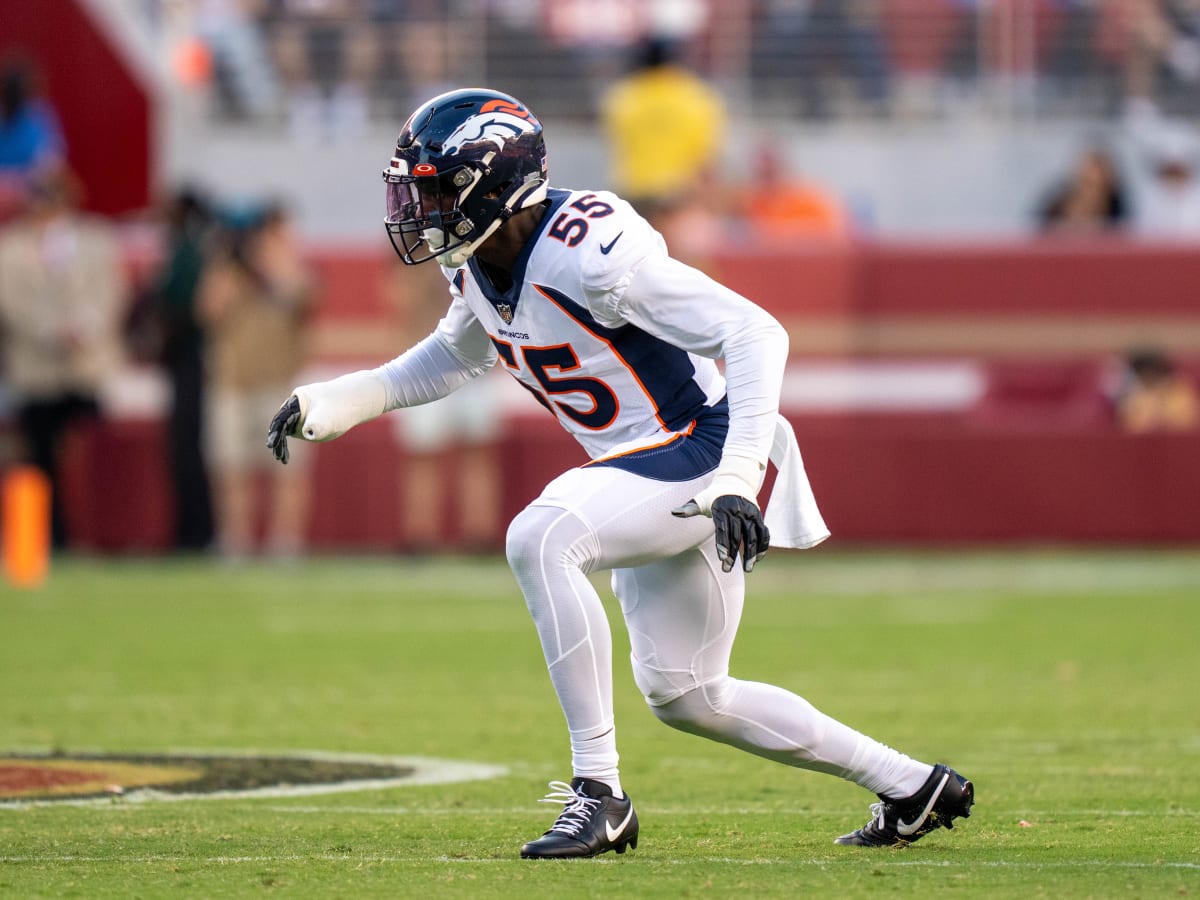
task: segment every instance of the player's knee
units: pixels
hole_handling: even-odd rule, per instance
[[[586,538],[589,532],[576,516],[559,508],[543,506],[531,506],[526,508],[513,519],[506,533],[506,554],[510,567],[517,573],[542,571],[549,565],[556,568],[561,565],[574,565],[587,570],[591,559]]]
[[[633,667],[633,673],[635,682],[650,708],[658,715],[659,708],[679,695],[687,687],[681,687],[670,674],[643,664],[634,658]]]
[[[665,672],[639,665],[635,671],[635,679],[654,715],[662,722],[685,731],[706,732],[714,720],[723,715],[729,704],[732,682],[728,677],[698,684],[680,674]]]
[[[665,703],[651,706],[654,715],[665,724],[683,731],[707,736],[720,731],[720,721],[728,708],[729,692],[727,685],[721,681],[698,686],[676,697]]]
[[[507,530],[505,546],[507,559],[511,568],[518,570],[524,568],[526,563],[535,553],[537,538],[532,521],[533,517],[530,508],[526,508],[511,521]]]

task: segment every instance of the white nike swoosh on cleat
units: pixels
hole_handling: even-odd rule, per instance
[[[897,831],[900,835],[909,836],[916,832],[923,823],[938,799],[950,776],[947,772],[938,786],[932,794],[931,798],[921,813],[911,823],[907,823],[901,818],[897,818]]]
[[[614,830],[609,822],[605,821],[606,834],[609,842],[614,842],[620,837],[631,820],[633,815],[633,808],[631,803],[630,807],[625,817],[618,827]]]

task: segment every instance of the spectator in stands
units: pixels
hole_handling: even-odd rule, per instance
[[[452,500],[459,544],[467,550],[492,550],[499,546],[503,529],[501,519],[501,489],[504,477],[495,445],[501,427],[498,373],[488,373],[437,402],[411,407],[404,416],[393,418],[394,434],[404,453],[399,501],[403,549],[409,552],[436,552],[452,545],[447,535],[449,504]],[[401,345],[410,347],[432,331],[446,311],[444,277],[436,267],[403,266],[398,260],[389,272],[386,292],[401,321]]]
[[[885,38],[885,14],[889,0],[760,0],[753,5],[751,49],[747,63],[756,82],[756,93],[765,90],[770,99],[809,118],[823,119],[856,112],[878,115],[889,111],[893,57]],[[921,22],[923,32],[930,31],[930,23]]]
[[[977,95],[980,88],[981,60],[985,47],[982,31],[986,12],[996,4],[983,0],[885,0],[881,16],[891,78],[892,110],[902,118],[936,116],[953,111],[957,102]]]
[[[289,218],[282,206],[273,203],[264,209],[243,210],[226,215],[221,242],[200,283],[199,312],[207,335],[210,411],[208,432],[209,456],[215,470],[218,550],[224,557],[236,561],[254,552],[258,478],[267,469],[261,462],[261,420],[277,409],[279,386],[293,382],[304,356],[305,328],[314,296],[314,281],[301,253]],[[304,460],[299,471],[286,477],[272,471],[266,550],[276,557],[292,557],[304,548],[310,492]]]
[[[454,88],[453,77],[455,63],[468,36],[463,33],[464,25],[470,29],[469,19],[443,0],[407,0],[403,4],[391,0],[365,0],[372,32],[381,43],[378,66],[388,72],[388,98],[395,108],[387,113],[403,116],[425,99]],[[411,51],[414,47],[422,48],[418,54]]]
[[[1042,202],[1037,213],[1039,227],[1045,233],[1084,235],[1120,231],[1128,225],[1130,212],[1126,186],[1113,156],[1106,147],[1095,146],[1086,150],[1077,158],[1072,169],[1065,179],[1054,187]]]
[[[340,140],[361,134],[369,120],[372,83],[376,76],[381,52],[380,34],[360,0],[275,0],[263,21],[272,47],[271,52],[286,93],[287,113],[292,132],[296,137]]]
[[[173,194],[166,205],[165,214],[167,231],[164,261],[151,282],[148,299],[158,331],[156,359],[164,368],[171,384],[171,401],[168,420],[169,457],[175,503],[174,546],[181,550],[202,550],[212,544],[214,529],[209,477],[203,451],[205,422],[204,335],[197,310],[198,292],[211,243],[214,222],[211,204],[204,192],[186,185]]]
[[[77,212],[81,190],[75,177],[65,168],[44,169],[30,178],[26,211],[0,231],[0,332],[3,336],[7,379],[17,401],[17,416],[30,460],[48,475],[52,488],[52,537],[55,548],[68,547],[70,538],[62,500],[62,459],[66,438],[76,423],[99,415],[101,393],[122,362],[120,325],[128,295],[119,246],[109,222]]]
[[[1200,142],[1191,131],[1177,127],[1169,127],[1152,136],[1148,150],[1144,155],[1150,170],[1150,178],[1136,205],[1136,224],[1138,232],[1144,236],[1200,240],[1200,182],[1196,168],[1200,161]]]
[[[835,194],[811,180],[790,176],[778,140],[763,140],[755,151],[750,181],[735,196],[735,211],[748,229],[757,236],[803,240],[807,239],[840,240],[850,238],[852,231],[851,218],[843,203]]]
[[[37,68],[25,57],[13,56],[0,64],[0,221],[13,216],[22,205],[31,180],[40,173],[63,165],[65,160],[65,144],[56,112],[42,94]]]
[[[722,97],[705,81],[679,61],[679,47],[665,38],[653,37],[640,46],[633,71],[610,86],[602,100],[602,124],[610,147],[614,186],[663,235],[674,254],[694,263],[701,246],[691,253],[685,244],[702,245],[713,217],[707,206],[713,195],[726,111]]]
[[[1116,397],[1117,420],[1121,428],[1127,432],[1137,434],[1152,432],[1193,430],[1200,426],[1200,395],[1194,382],[1178,369],[1174,361],[1162,350],[1155,348],[1144,348],[1131,351],[1125,359],[1125,372]]]
[[[193,0],[188,4],[197,38],[206,52],[199,67],[187,73],[192,77],[211,74],[220,112],[233,119],[261,118],[274,112],[278,101],[279,87],[255,17],[262,12],[271,0]],[[193,55],[189,63],[194,66],[199,60]]]
[[[1163,76],[1167,75],[1187,84],[1195,84],[1200,78],[1200,9],[1194,0],[1108,0],[1101,7],[1103,15],[1099,37],[1100,53],[1118,59],[1121,66],[1126,113],[1136,119],[1157,114]]]
[[[805,99],[807,115],[817,118],[828,118],[834,110],[833,100],[839,80],[848,80],[853,87],[857,100],[873,114],[885,113],[888,104],[890,67],[884,37],[882,0],[812,0],[805,4],[804,26],[792,51],[801,68],[794,86]]]

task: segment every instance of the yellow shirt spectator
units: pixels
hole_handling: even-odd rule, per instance
[[[643,66],[612,86],[603,101],[603,122],[612,150],[614,189],[636,203],[669,203],[688,193],[716,158],[726,113],[722,99],[705,81],[683,67],[667,61],[665,49],[652,47]]]

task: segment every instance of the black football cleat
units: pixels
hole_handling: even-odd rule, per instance
[[[615,798],[607,785],[596,780],[576,777],[570,783],[550,782],[551,791],[541,802],[562,803],[565,807],[551,828],[540,837],[523,845],[520,857],[528,859],[589,858],[613,850],[622,855],[627,848],[636,848],[639,828],[638,820],[629,797]]]
[[[954,818],[968,818],[974,801],[973,784],[945,765],[937,764],[928,780],[918,792],[907,798],[896,800],[880,795],[880,802],[871,805],[871,810],[875,817],[862,828],[835,839],[834,844],[867,847],[890,846],[906,846],[940,827],[951,829]]]

